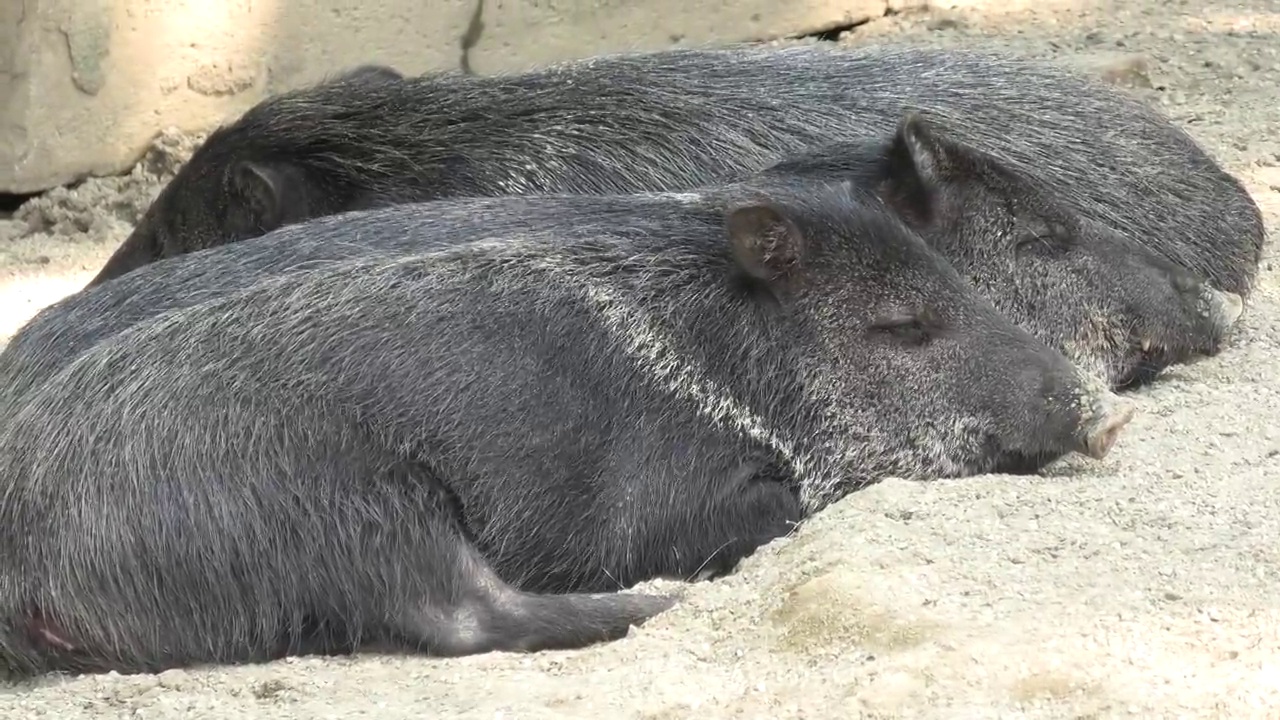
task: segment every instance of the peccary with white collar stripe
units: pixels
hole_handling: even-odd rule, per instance
[[[579,646],[614,638],[669,606],[671,599],[631,594],[588,595],[655,577],[688,577],[765,542],[855,488],[885,475],[923,478],[1040,465],[1073,450],[1104,455],[1133,411],[1126,401],[1090,384],[1064,358],[1009,322],[891,214],[842,185],[819,194],[806,185],[720,197],[577,198],[583,204],[612,203],[612,223],[573,241],[532,230],[399,258],[367,257],[280,276],[136,324],[85,351],[27,398],[0,429],[0,607],[0,658],[14,670],[140,671],[375,647],[444,655]],[[408,206],[310,225],[334,244],[363,231],[410,236],[427,231]]]
[[[1144,246],[1068,211],[1042,183],[952,139],[946,130],[909,113],[890,137],[828,144],[777,163],[742,185],[848,180],[877,195],[938,249],[1006,315],[1078,364],[1094,372],[1117,388],[1145,382],[1170,364],[1217,353],[1242,308],[1237,295],[1217,291]],[[415,223],[431,231],[404,236],[362,230],[362,220],[340,219],[342,242],[335,242],[327,220],[312,227],[284,226],[247,246],[236,243],[146,266],[106,284],[89,287],[40,311],[0,353],[0,418],[11,404],[95,342],[145,318],[240,289],[260,279],[365,254],[404,254],[496,235],[535,230],[569,238],[611,228],[616,210],[614,201],[589,202],[542,196],[516,196],[493,199],[460,198],[423,204],[411,211]],[[727,192],[732,185],[706,192]]]
[[[988,154],[1016,171],[1042,179],[1064,206],[1147,247],[1221,290],[1247,296],[1260,259],[1265,230],[1257,207],[1239,182],[1219,167],[1190,137],[1155,110],[1113,87],[1061,68],[990,52],[874,45],[849,48],[818,47],[683,49],[576,60],[521,74],[484,77],[452,73],[374,82],[359,74],[265,100],[232,124],[212,134],[153,204],[135,230],[93,281],[99,283],[157,259],[259,235],[282,225],[347,209],[454,196],[551,192],[592,193],[680,190],[742,177],[796,152],[834,141],[888,136],[906,111],[915,109],[940,122],[957,141]]]

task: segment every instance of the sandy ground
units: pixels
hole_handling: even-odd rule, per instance
[[[1067,461],[1038,478],[990,476],[931,483],[886,482],[847,499],[748,561],[735,576],[689,587],[683,604],[622,641],[581,651],[524,656],[497,654],[448,661],[370,655],[347,659],[300,659],[253,667],[168,672],[157,676],[68,678],[0,688],[0,717],[263,718],[927,718],[1280,717],[1280,428],[1280,286],[1272,252],[1234,347],[1221,357],[1177,370],[1136,396],[1143,411],[1104,462]],[[965,15],[896,16],[859,29],[846,42],[872,42],[891,37],[940,46],[992,40],[1032,55],[1059,57],[1107,72],[1159,102],[1250,185],[1276,233],[1280,191],[1280,0],[1225,2],[1124,2],[1125,9],[1056,10],[1046,1],[1037,11],[982,18]],[[181,154],[183,138],[168,137],[133,176],[93,182],[36,201],[0,227],[0,338],[40,307],[81,285],[108,254]]]

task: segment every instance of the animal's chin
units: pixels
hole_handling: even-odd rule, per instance
[[[1062,457],[1063,453],[1042,452],[1030,453],[1016,452],[1005,452],[995,459],[989,470],[990,473],[1017,475],[1036,475],[1047,466]]]
[[[1134,350],[1121,364],[1121,371],[1114,375],[1112,382],[1114,388],[1119,391],[1136,389],[1152,383],[1169,365],[1169,361],[1157,351],[1144,351]]]
[[[1033,453],[1018,451],[996,450],[988,447],[987,452],[977,457],[951,458],[933,466],[930,471],[916,474],[916,479],[962,478],[985,474],[1036,475],[1043,469],[1063,457],[1067,453],[1046,451]]]
[[[1069,449],[1053,442],[1033,441],[1022,447],[1010,447],[1009,443],[1003,442],[995,436],[988,436],[983,451],[981,464],[983,473],[1007,475],[1035,475],[1069,453]]]

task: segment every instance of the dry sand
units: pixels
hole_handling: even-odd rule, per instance
[[[1218,358],[1175,370],[1152,388],[1135,394],[1142,412],[1105,462],[1068,461],[1037,477],[988,476],[932,483],[886,482],[849,498],[751,559],[733,577],[689,587],[683,604],[622,641],[581,651],[522,656],[498,654],[453,660],[372,656],[284,661],[262,666],[167,672],[158,676],[68,678],[0,688],[0,717],[267,718],[1094,718],[1111,717],[1280,718],[1280,429],[1280,312],[1274,254],[1269,253],[1258,290],[1233,348]],[[1035,11],[982,17],[938,14],[893,17],[858,29],[847,42],[872,42],[891,37],[941,46],[992,40],[1032,55],[1061,57],[1109,73],[1158,101],[1251,186],[1275,233],[1280,198],[1280,0],[1233,3],[1136,1],[1087,11],[1056,9],[1049,0]],[[4,232],[14,239],[30,222],[52,234],[0,241],[4,336],[41,306],[84,283],[120,238],[177,154],[164,149],[131,178],[98,181],[40,200]]]

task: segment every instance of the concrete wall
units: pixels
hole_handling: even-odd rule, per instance
[[[358,63],[380,62],[409,73],[460,68],[483,74],[521,69],[558,60],[631,49],[645,50],[687,44],[768,39],[816,31],[875,17],[924,0],[0,0],[0,193],[28,193],[91,176],[127,171],[161,127],[175,126],[188,131],[203,130],[240,113],[270,93],[297,86]]]

